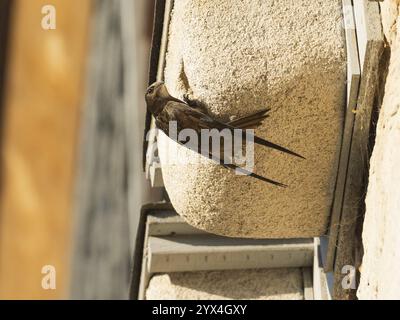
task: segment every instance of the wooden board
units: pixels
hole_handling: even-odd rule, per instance
[[[374,106],[379,76],[379,63],[383,50],[383,35],[378,2],[363,0],[353,0],[359,52],[361,64],[361,81],[354,124],[349,157],[349,162],[343,199],[343,207],[340,220],[334,269],[334,278],[333,299],[356,299],[356,290],[352,289],[346,290],[342,288],[343,273],[342,268],[347,265],[358,269],[356,258],[358,248],[362,246],[361,235],[357,233],[357,227],[362,223],[364,211],[364,202],[368,180],[368,170],[371,148],[369,144],[371,131],[371,117]]]
[[[324,268],[325,272],[332,272],[334,267],[337,239],[341,214],[343,207],[343,199],[349,160],[349,156],[354,124],[355,115],[354,111],[357,106],[357,100],[359,88],[361,72],[360,67],[354,13],[351,0],[342,0],[344,17],[344,23],[346,40],[347,54],[347,89],[346,104],[344,128],[343,133],[335,192],[331,215],[329,230],[329,243]]]

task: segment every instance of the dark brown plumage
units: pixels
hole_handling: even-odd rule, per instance
[[[184,129],[192,129],[196,131],[200,140],[202,129],[216,129],[220,131],[226,129],[233,131],[236,129],[243,129],[242,134],[243,141],[246,142],[247,138],[245,129],[253,128],[261,124],[264,119],[268,117],[268,113],[269,109],[265,109],[248,116],[243,117],[227,123],[224,123],[213,118],[207,113],[207,110],[196,103],[192,102],[185,97],[186,102],[175,98],[170,95],[164,83],[160,82],[156,82],[149,87],[145,95],[148,110],[152,113],[155,118],[156,126],[169,136],[169,125],[171,121],[176,121],[178,133]],[[241,173],[278,186],[285,187],[283,184],[248,171],[233,164],[228,164],[224,163],[222,154],[217,156],[209,152],[210,158],[227,168],[240,171]],[[254,142],[261,145],[304,159],[301,155],[254,135]],[[176,141],[181,144],[186,145],[181,141]],[[198,146],[202,145],[199,140]],[[193,151],[199,152],[198,149]]]

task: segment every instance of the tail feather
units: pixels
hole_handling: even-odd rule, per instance
[[[242,130],[254,128],[262,123],[262,121],[269,117],[268,113],[271,109],[263,109],[263,110],[227,123],[231,128],[242,129]],[[254,142],[261,145],[278,150],[279,151],[295,156],[300,158],[305,159],[303,156],[288,149],[273,143],[254,135]],[[247,134],[243,130],[243,138],[247,141]]]
[[[273,143],[259,137],[258,136],[254,136],[254,142],[261,145],[286,153],[300,158],[303,159],[305,159],[305,157],[304,157],[299,154],[292,151],[288,149]],[[243,135],[245,136],[246,134],[244,131]]]

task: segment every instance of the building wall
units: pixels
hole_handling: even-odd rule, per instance
[[[366,215],[364,223],[363,235],[364,255],[361,270],[361,280],[358,292],[359,299],[400,299],[400,275],[398,271],[400,267],[400,174],[398,167],[400,160],[400,93],[399,89],[400,77],[400,22],[399,18],[400,0],[385,0],[381,5],[383,25],[386,37],[391,50],[391,55],[388,75],[386,81],[385,93],[383,103],[378,122],[376,142],[370,165],[370,179],[366,201]]]

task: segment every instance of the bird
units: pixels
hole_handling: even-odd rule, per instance
[[[190,99],[188,95],[184,95],[182,100],[176,98],[170,95],[164,82],[156,82],[148,87],[145,96],[146,103],[148,111],[152,114],[155,119],[156,127],[171,138],[169,134],[170,122],[173,121],[176,123],[178,132],[184,129],[192,129],[196,131],[200,140],[200,133],[202,129],[216,129],[220,131],[227,129],[233,132],[238,129],[242,129],[242,137],[244,141],[248,140],[245,129],[253,128],[261,124],[263,120],[269,117],[268,112],[271,110],[267,108],[252,114],[226,123],[218,120],[211,116],[205,108],[199,103]],[[224,163],[223,157],[215,155],[207,151],[211,159],[228,169],[235,170],[243,174],[271,184],[280,187],[289,187],[284,184],[249,171],[232,163]],[[288,149],[254,135],[254,143],[270,148],[274,149],[298,158],[305,159],[303,156]],[[187,147],[189,146],[182,141],[175,139],[175,141]],[[193,150],[199,153],[199,150]]]

